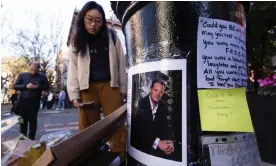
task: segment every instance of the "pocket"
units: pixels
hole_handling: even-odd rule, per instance
[[[87,100],[89,97],[89,93],[88,89],[86,89],[81,91],[80,92],[81,100]]]
[[[106,92],[105,92],[108,97],[107,98],[108,101],[112,103],[117,103],[116,106],[117,104],[120,108],[121,105],[123,105],[120,91],[120,88],[116,87],[112,87],[108,86],[110,87],[108,91]]]
[[[121,97],[120,88],[116,87],[110,87],[111,92],[112,96],[113,96],[117,98],[121,99]]]
[[[86,102],[90,101],[94,101],[95,104],[99,103],[98,102],[97,95],[95,89],[94,89],[88,88],[90,89],[80,91],[81,99],[83,101],[88,101]]]

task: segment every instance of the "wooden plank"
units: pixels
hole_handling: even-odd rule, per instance
[[[124,121],[126,117],[126,104],[124,104],[124,105],[102,120],[98,122],[68,139],[68,140],[63,141],[51,148],[52,153],[55,158],[54,165],[58,166],[62,166],[67,165],[79,158],[82,155],[86,152],[89,148],[98,143],[104,138],[110,135],[118,129],[117,126],[120,122]],[[51,162],[47,161],[49,163],[45,163],[43,159],[37,160],[43,162],[36,162],[37,165],[41,164],[42,165],[49,164]],[[43,155],[41,158],[47,158],[48,156]]]

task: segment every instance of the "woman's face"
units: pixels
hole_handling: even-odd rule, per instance
[[[84,20],[85,28],[89,34],[94,35],[95,35],[99,32],[103,25],[103,17],[99,11],[100,10],[94,9],[87,11],[86,16],[85,14]]]

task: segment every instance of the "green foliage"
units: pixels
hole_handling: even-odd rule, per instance
[[[4,43],[6,47],[10,49],[13,55],[19,56],[28,62],[35,61],[40,62],[40,72],[45,73],[49,81],[51,89],[55,88],[56,78],[56,66],[61,65],[57,61],[57,57],[61,51],[61,31],[64,23],[60,19],[60,15],[61,14],[57,13],[49,17],[49,15],[39,12],[27,11],[25,17],[26,18],[27,16],[30,23],[26,28],[22,27],[18,29],[14,29],[11,25],[9,31],[14,34],[7,38]],[[9,65],[11,69],[12,77],[19,71],[14,71],[17,69],[21,71],[21,67],[17,68],[18,66],[14,63]],[[10,84],[14,82],[14,78],[10,78],[10,75],[7,79]],[[16,57],[12,57],[16,60],[20,60]],[[28,65],[25,66],[28,67]]]
[[[1,86],[7,88],[7,95],[10,95],[13,89],[13,86],[16,80],[16,79],[20,73],[28,71],[28,60],[26,57],[20,56],[21,57],[13,56],[9,56],[5,57],[2,57],[1,60],[2,60],[1,65]]]

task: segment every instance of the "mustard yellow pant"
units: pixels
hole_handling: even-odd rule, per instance
[[[113,112],[117,109],[122,106],[121,98],[120,93],[120,89],[118,88],[114,88],[110,87],[110,82],[109,81],[105,82],[91,82],[88,89],[80,92],[81,98],[84,101],[94,101],[94,103],[93,104],[84,106],[79,108],[79,130],[81,131],[100,120],[100,109],[101,107],[104,115],[105,116],[107,116]],[[113,135],[110,140],[110,144],[111,144],[110,150],[113,152],[125,152],[126,146],[126,131],[125,127],[121,127],[118,132]]]

